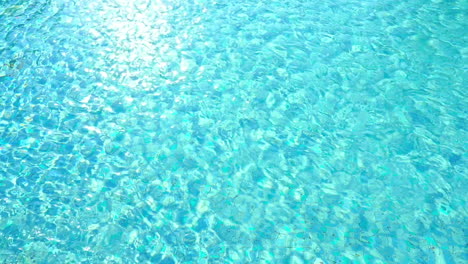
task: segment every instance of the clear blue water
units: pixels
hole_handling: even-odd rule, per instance
[[[468,2],[464,0],[321,0],[214,1],[194,0],[120,0],[106,1],[34,0],[22,1],[0,0],[0,263],[312,263],[467,263],[467,108]]]

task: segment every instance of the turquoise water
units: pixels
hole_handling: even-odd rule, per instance
[[[48,0],[22,1],[0,0],[0,263],[312,263],[439,263],[467,263],[467,96],[467,0],[427,0],[400,1],[386,0],[276,0],[260,1],[146,0],[81,1]]]

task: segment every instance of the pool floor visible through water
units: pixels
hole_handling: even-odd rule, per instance
[[[464,0],[413,1],[367,0],[260,0],[220,1],[200,0],[127,0],[82,1],[47,0],[1,0],[0,5],[0,263],[91,263],[202,263],[291,263],[295,264],[372,263],[406,263],[437,264],[466,263],[467,119],[466,77],[468,5]]]

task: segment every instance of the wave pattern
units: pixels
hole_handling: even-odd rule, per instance
[[[45,0],[39,1],[0,1],[0,252],[0,263],[436,263],[466,263],[465,244],[466,138],[466,48],[467,8],[464,1],[419,1],[404,2],[368,0],[308,1],[296,0],[276,1],[132,0],[78,1]]]

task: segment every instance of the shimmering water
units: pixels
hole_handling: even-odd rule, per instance
[[[34,0],[22,1],[0,0],[0,263],[416,263],[466,263],[467,121],[466,75],[468,4],[467,0],[316,0],[179,0],[111,0],[96,1]]]

